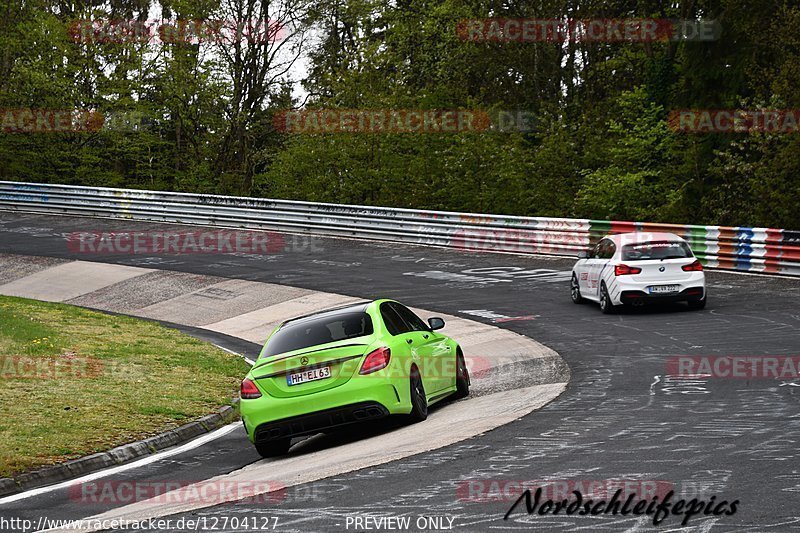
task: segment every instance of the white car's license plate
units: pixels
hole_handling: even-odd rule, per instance
[[[671,293],[678,292],[680,287],[679,285],[662,285],[658,286],[653,286],[649,287],[649,292],[652,294],[666,294]]]
[[[294,373],[287,374],[287,384],[290,386],[317,380],[325,379],[331,376],[331,370],[330,366],[325,366],[327,367],[316,368]]]

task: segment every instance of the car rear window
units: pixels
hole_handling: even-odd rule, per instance
[[[284,324],[267,342],[262,352],[261,356],[270,356],[337,341],[369,335],[373,333],[373,326],[370,316],[362,311],[349,311],[331,314],[327,313],[319,316],[301,319]]]
[[[654,241],[625,245],[622,249],[622,260],[626,261],[647,260],[657,260],[673,258],[688,258],[693,257],[691,250],[685,242],[677,241]]]

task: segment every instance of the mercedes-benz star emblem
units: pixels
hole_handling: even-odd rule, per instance
[[[305,366],[306,365],[307,365],[309,361],[307,357],[302,357],[301,360],[301,365]]]
[[[665,271],[665,267],[663,266],[662,265],[659,269],[660,272],[664,272]]]

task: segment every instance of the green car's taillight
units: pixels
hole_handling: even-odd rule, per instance
[[[253,381],[246,377],[241,384],[241,388],[240,397],[243,399],[254,399],[262,397],[261,393]]]
[[[375,350],[368,354],[359,372],[362,375],[369,374],[384,368],[389,364],[391,353],[389,347],[383,347]]]

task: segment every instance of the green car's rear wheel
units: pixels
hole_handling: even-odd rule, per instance
[[[418,422],[423,421],[427,418],[428,410],[428,406],[424,388],[421,378],[417,369],[416,368],[412,370],[410,378],[410,389],[412,408],[411,412],[409,416],[412,422]]]
[[[456,392],[454,396],[455,399],[466,398],[469,394],[470,380],[468,370],[463,355],[458,351],[456,366],[457,370],[456,385]]]
[[[261,456],[265,458],[278,456],[286,454],[290,448],[291,440],[290,438],[289,438],[255,444],[256,449]]]

